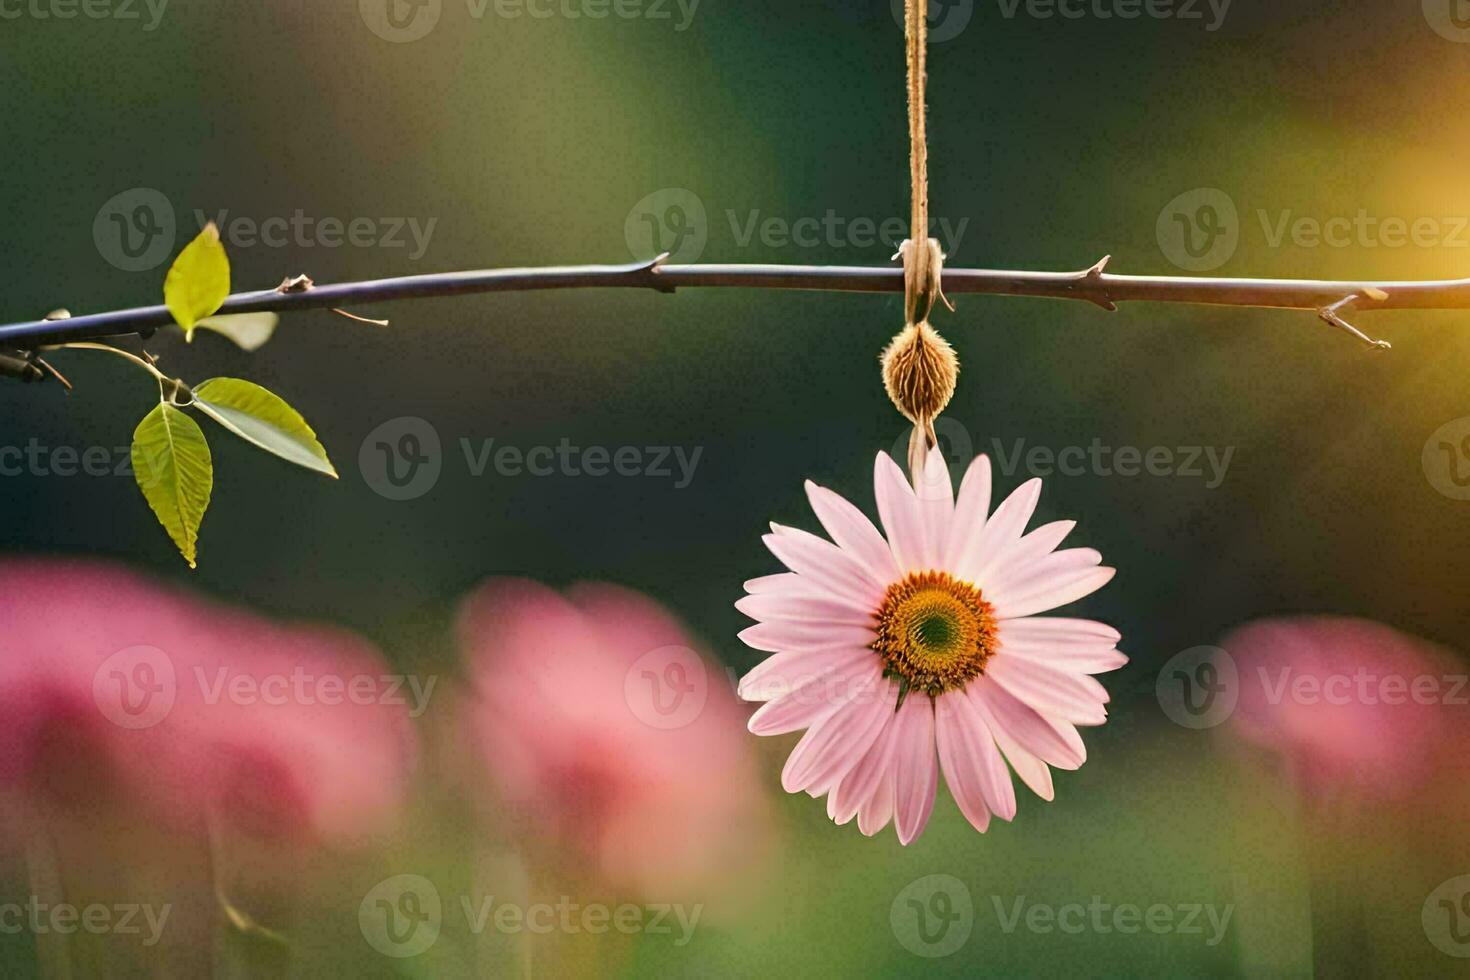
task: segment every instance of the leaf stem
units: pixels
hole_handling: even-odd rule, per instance
[[[110,345],[86,342],[74,342],[42,348],[47,351],[64,350],[91,350],[108,352],[124,358],[144,369],[156,378],[160,383],[176,381],[158,370],[154,364],[129,352]]]

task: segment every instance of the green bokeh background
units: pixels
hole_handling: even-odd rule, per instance
[[[1023,802],[1017,822],[975,836],[942,791],[932,830],[911,848],[833,828],[807,797],[782,800],[785,854],[757,908],[678,950],[648,938],[620,968],[630,975],[1309,975],[1313,958],[1307,821],[1272,770],[1234,758],[1217,738],[1171,725],[1153,697],[1159,665],[1251,618],[1295,611],[1369,616],[1460,650],[1467,646],[1468,504],[1437,493],[1420,460],[1431,433],[1470,412],[1465,313],[1381,314],[1360,319],[1396,349],[1376,357],[1306,313],[1132,305],[1113,315],[1082,304],[964,296],[939,322],[965,363],[951,415],[972,445],[1234,447],[1226,480],[1089,475],[1049,479],[1037,519],[1078,518],[1076,537],[1121,570],[1114,584],[1076,609],[1119,626],[1134,663],[1109,679],[1114,722],[1089,734],[1090,764],[1058,779],[1057,803]],[[389,44],[367,28],[354,0],[244,4],[173,0],[155,31],[136,21],[0,19],[6,288],[0,320],[28,320],[62,305],[77,313],[158,302],[165,266],[133,274],[111,266],[92,234],[99,207],[133,186],[160,190],[177,210],[181,246],[195,214],[436,219],[426,255],[378,247],[230,247],[236,288],[265,288],[299,272],[327,282],[466,268],[630,260],[625,224],[635,203],[666,187],[692,190],[709,215],[701,261],[884,264],[891,248],[741,244],[727,215],[888,219],[908,214],[901,34],[885,0],[702,0],[685,31],[673,19],[471,18],[462,0],[447,0],[439,27],[415,43]],[[876,355],[902,322],[900,298],[725,290],[687,293],[571,292],[416,301],[355,311],[393,321],[385,331],[315,312],[290,316],[268,348],[247,356],[217,338],[149,344],[181,377],[246,376],[284,395],[311,420],[343,474],[336,484],[215,437],[216,486],[194,574],[181,563],[128,478],[3,477],[6,552],[108,556],[275,615],[330,620],[364,632],[405,668],[446,665],[454,600],[487,575],[616,580],[662,599],[738,672],[759,658],[737,641],[740,581],[774,569],[759,539],[770,519],[811,527],[800,487],[810,477],[871,507],[871,457],[905,434],[878,381]],[[1111,253],[1114,272],[1177,274],[1155,235],[1160,209],[1191,188],[1219,187],[1239,206],[1241,245],[1219,274],[1392,279],[1466,275],[1470,247],[1272,247],[1255,215],[1466,216],[1470,48],[1434,33],[1418,3],[1236,0],[1218,31],[1197,20],[1008,17],[990,0],[930,56],[933,211],[967,227],[950,265],[1075,270]],[[1402,823],[1339,860],[1356,871],[1365,970],[1454,974],[1458,963],[1429,946],[1418,923],[1423,895],[1470,864],[1465,847],[1403,857]],[[151,380],[109,359],[74,353],[57,359],[78,390],[0,385],[1,445],[123,446],[154,398]],[[991,894],[1045,902],[1235,903],[1237,919],[1219,947],[1192,936],[1005,934],[990,910]],[[496,445],[683,446],[703,451],[695,479],[472,476],[458,442],[495,438]],[[891,901],[909,881],[935,872],[959,876],[977,900],[975,935],[956,956],[927,961],[904,950],[887,924]],[[398,503],[373,492],[356,465],[362,440],[383,422],[408,415],[430,421],[444,442],[443,475],[429,495]],[[19,975],[31,968],[27,942],[4,936],[0,953]],[[397,970],[343,945],[343,970]]]

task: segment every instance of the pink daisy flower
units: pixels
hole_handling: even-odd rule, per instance
[[[959,808],[978,831],[987,830],[992,814],[1009,821],[1016,813],[1016,796],[1007,762],[1025,784],[1046,801],[1055,796],[1049,767],[1075,771],[1086,759],[1078,727],[1103,724],[1109,695],[1091,675],[1117,669],[1128,661],[1115,647],[1121,636],[1109,626],[1084,620],[1036,616],[1099,590],[1115,574],[1093,549],[1056,550],[1076,522],[1058,522],[1024,533],[1037,505],[1042,481],[1031,479],[990,514],[992,483],[989,458],[979,456],[966,474],[956,498],[942,453],[932,450],[916,491],[890,456],[878,454],[874,489],[885,537],[854,505],[832,491],[807,482],[809,501],[831,540],[777,524],[763,540],[790,571],[749,581],[737,608],[760,622],[739,634],[750,647],[774,654],[741,680],[740,697],[764,703],[748,722],[753,734],[771,736],[806,730],[781,773],[784,789],[828,798],[828,814],[840,825],[856,819],[861,832],[873,837],[892,820],[903,845],[917,839],[930,818],[941,771]]]

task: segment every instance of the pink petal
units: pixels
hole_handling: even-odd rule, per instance
[[[821,524],[837,545],[857,559],[878,586],[885,588],[902,576],[887,542],[868,518],[859,509],[837,493],[808,481],[806,487],[809,501]]]
[[[875,492],[879,514],[891,548],[900,570],[905,573],[924,570],[926,566],[927,534],[918,501],[898,465],[885,453],[879,453],[875,466]]]
[[[1008,657],[1015,657],[1071,673],[1096,674],[1118,669],[1128,663],[1128,658],[1114,648],[1114,642],[1104,638],[1070,638],[1078,635],[1075,630],[1045,624],[1086,623],[1080,620],[1047,620],[1040,617],[1000,621],[998,631],[998,652]],[[1029,624],[1044,624],[1035,628]]]
[[[764,736],[785,734],[810,727],[840,708],[860,691],[876,683],[881,674],[880,663],[874,658],[852,666],[837,667],[814,678],[781,697],[769,701],[753,714],[747,728],[754,734]]]
[[[1031,564],[1023,570],[1016,566],[1000,566],[990,575],[985,597],[998,608],[1016,605],[1016,600],[1046,589],[1053,583],[1085,570],[1100,566],[1102,555],[1094,549],[1082,548],[1054,552]]]
[[[884,728],[897,700],[898,687],[889,679],[880,678],[807,732],[788,758],[782,774],[783,788],[792,793],[806,791],[819,795],[827,790],[858,764]]]
[[[980,787],[980,773],[977,761],[969,746],[974,727],[968,727],[959,706],[968,700],[961,695],[942,695],[935,700],[936,738],[939,762],[951,794],[959,808],[971,825],[984,834],[990,824],[990,811],[985,802],[985,796]]]
[[[962,693],[948,693],[935,699],[935,723],[938,728],[939,761],[944,767],[944,778],[967,820],[983,833],[993,813],[1003,820],[1016,819],[1016,789],[984,718]]]
[[[1030,616],[1070,603],[1091,594],[1099,589],[1114,577],[1116,570],[1109,567],[1082,566],[1061,574],[1037,585],[1031,590],[1024,593],[1006,597],[1004,602],[995,602],[996,614],[1002,619],[1013,619]]]
[[[1074,726],[1049,719],[986,677],[970,682],[965,689],[966,693],[988,711],[988,717],[994,720],[993,731],[1005,733],[1022,748],[1054,767],[1069,770],[1079,769],[1086,759],[1086,749]]]
[[[896,748],[896,740],[892,737],[896,713],[891,712],[885,721],[884,729],[859,762],[847,774],[829,796],[829,816],[840,825],[850,822],[862,806],[869,801],[878,790],[880,783],[887,774]]]
[[[967,693],[966,698],[986,724],[999,749],[1023,782],[1038,796],[1044,800],[1054,800],[1055,792],[1050,770],[1046,763],[1030,752],[1020,747],[1016,742],[997,721],[984,699],[971,696]]]
[[[955,574],[960,578],[971,582],[983,589],[987,588],[989,577],[997,570],[1001,558],[1019,540],[1039,501],[1042,483],[1040,479],[1032,479],[1013,492],[997,509],[985,526],[973,547],[960,556],[955,568]]]
[[[748,627],[739,634],[740,639],[754,649],[770,652],[780,652],[796,649],[822,649],[836,646],[853,647],[867,647],[876,642],[876,633],[867,627],[848,625],[837,625],[819,622],[803,622],[784,620],[773,620]]]
[[[938,446],[931,448],[914,490],[925,535],[925,542],[921,560],[925,569],[938,569],[944,556],[954,515],[954,493],[946,459]]]
[[[928,822],[934,806],[938,775],[932,698],[911,693],[897,713],[894,736],[897,745],[893,762],[896,827],[900,843],[907,846],[921,834]]]
[[[798,688],[835,670],[852,670],[874,656],[873,651],[865,648],[838,648],[822,650],[781,652],[771,656],[751,670],[740,682],[737,690],[739,697],[747,701],[770,701],[788,694]]]
[[[771,592],[744,596],[734,606],[744,614],[759,621],[780,620],[823,622],[831,624],[871,626],[875,619],[872,608],[863,608],[834,595],[808,595]]]
[[[746,581],[743,586],[749,594],[765,594],[775,592],[789,592],[804,591],[818,595],[821,591],[814,589],[809,582],[792,572],[785,572],[754,578]]]
[[[894,767],[890,764],[885,769],[875,789],[867,801],[863,803],[858,812],[859,831],[870,838],[883,830],[892,819],[894,810],[895,778]]]
[[[1003,565],[1010,576],[1017,577],[1024,575],[1035,564],[1053,553],[1076,526],[1076,521],[1065,520],[1044,525],[1021,537],[1003,558]]]
[[[976,551],[987,521],[992,489],[991,465],[987,456],[981,455],[973,461],[962,482],[942,565],[957,575],[964,557]]]
[[[1089,620],[1058,617],[1030,617],[1005,621],[1001,632],[1008,642],[1047,645],[1095,644],[1108,648],[1115,646],[1121,639],[1121,634],[1115,629],[1102,623]]]
[[[876,608],[884,591],[874,584],[856,561],[835,545],[809,533],[783,527],[780,532],[764,536],[763,541],[776,557],[810,584],[832,593],[856,605]]]
[[[1083,674],[1071,674],[1035,663],[997,655],[986,667],[986,676],[1045,716],[1078,725],[1100,725],[1106,721],[1105,705],[1110,699],[1105,689],[1093,677]]]

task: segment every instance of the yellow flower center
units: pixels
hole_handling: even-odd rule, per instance
[[[872,648],[883,658],[886,675],[900,679],[908,690],[919,690],[934,696],[952,690],[962,689],[967,682],[984,673],[985,666],[995,651],[997,624],[993,607],[972,584],[959,581],[944,572],[912,573],[888,589],[878,612],[877,639]]]

